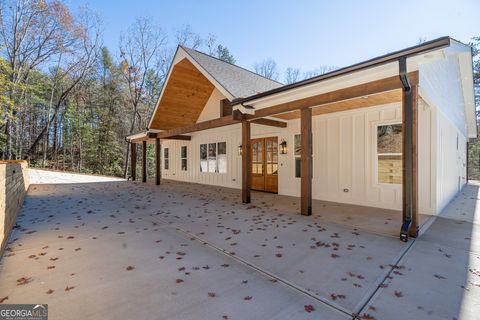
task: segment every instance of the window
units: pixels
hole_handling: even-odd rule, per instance
[[[389,124],[387,125],[377,125],[377,177],[378,183],[393,184],[402,184],[402,124]]]
[[[294,134],[294,143],[295,171],[295,176],[296,178],[300,178],[301,176],[301,136],[300,134],[296,134],[295,136]]]
[[[217,144],[218,158],[218,172],[221,173],[226,173],[227,171],[227,166],[226,147],[226,142],[221,142]]]
[[[216,143],[209,143],[208,146],[208,172],[217,172],[216,150]]]
[[[228,99],[224,99],[220,101],[220,115],[221,117],[225,116],[232,115],[232,107]]]
[[[181,146],[181,170],[183,171],[187,171],[187,146]]]
[[[221,173],[226,173],[227,169],[226,144],[226,142],[221,142],[217,143],[201,144],[200,147],[200,172]]]
[[[207,159],[207,144],[201,144],[200,147],[200,172],[208,172]]]
[[[164,148],[164,169],[167,170],[169,169],[169,148]]]

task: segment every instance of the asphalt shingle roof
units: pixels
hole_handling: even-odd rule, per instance
[[[235,98],[244,98],[263,92],[283,86],[282,83],[269,79],[243,68],[229,63],[213,57],[201,52],[188,48],[182,46],[183,49],[214,78],[217,82]]]

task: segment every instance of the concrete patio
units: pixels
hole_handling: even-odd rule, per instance
[[[315,201],[313,217],[298,215],[298,199],[263,193],[254,193],[252,204],[241,204],[238,190],[167,181],[160,186],[111,178],[31,170],[31,186],[8,246],[0,263],[0,300],[4,303],[48,303],[51,319],[107,318],[168,319],[473,319],[480,310],[480,278],[478,215],[478,184],[471,182],[438,218],[420,217],[425,231],[418,239],[405,244],[398,240],[400,212]]]

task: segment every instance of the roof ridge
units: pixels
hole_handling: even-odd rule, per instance
[[[210,58],[214,59],[223,63],[228,64],[232,66],[248,72],[259,77],[276,83],[282,86],[286,84],[280,82],[276,80],[271,79],[252,71],[246,68],[240,66],[218,58],[205,53],[198,50],[181,45],[178,46],[181,47],[181,48],[191,50],[206,56]]]

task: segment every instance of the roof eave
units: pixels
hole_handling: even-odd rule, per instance
[[[393,62],[402,57],[409,57],[435,50],[441,49],[450,46],[451,41],[451,37],[443,37],[430,41],[411,47],[374,58],[321,75],[277,88],[244,98],[236,99],[232,100],[232,105],[241,105],[255,100],[298,88],[314,83],[316,83],[341,76]]]

